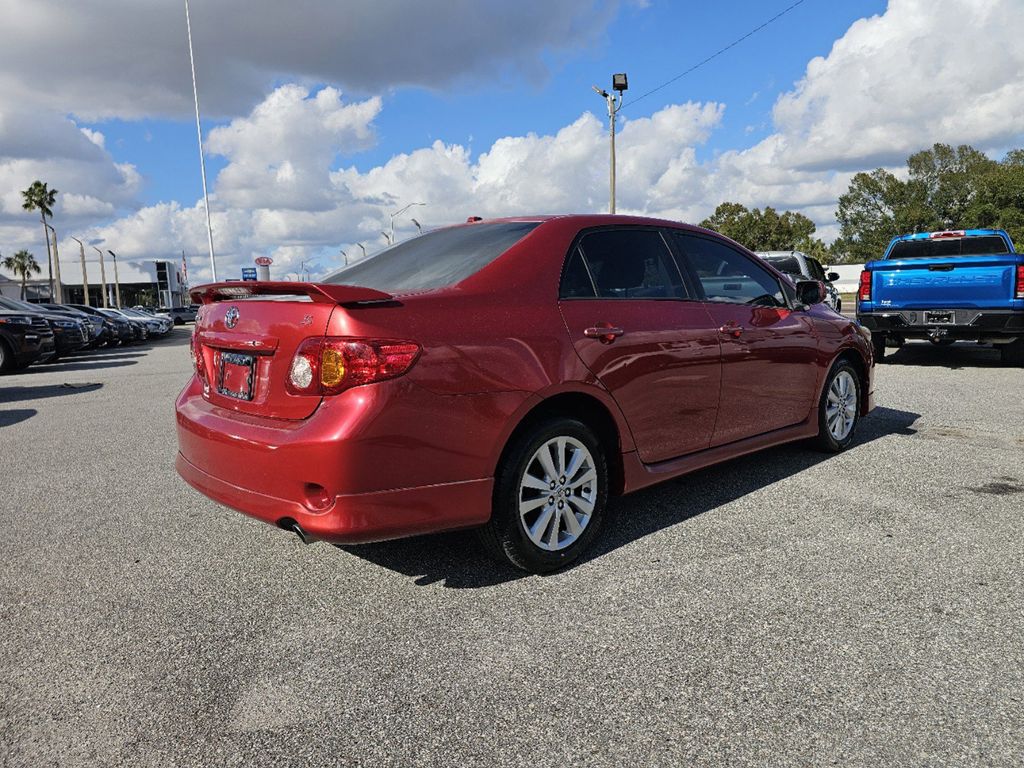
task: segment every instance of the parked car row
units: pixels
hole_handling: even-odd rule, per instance
[[[24,369],[34,363],[48,362],[80,350],[134,343],[165,336],[173,329],[175,322],[167,315],[154,313],[143,308],[129,309],[102,308],[73,304],[33,304],[0,296],[0,373],[8,373]]]

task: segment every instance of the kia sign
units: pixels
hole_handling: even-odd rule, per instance
[[[258,277],[259,281],[270,281],[270,266],[273,262],[272,258],[265,256],[260,256],[253,259],[258,268]]]

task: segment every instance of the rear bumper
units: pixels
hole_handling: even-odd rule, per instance
[[[335,496],[326,509],[315,511],[298,500],[280,498],[237,486],[213,476],[191,463],[179,452],[176,459],[176,468],[180,476],[195,489],[221,504],[278,527],[287,528],[291,522],[297,522],[308,537],[333,543],[365,543],[483,524],[489,518],[493,480],[485,479],[368,493]]]
[[[339,543],[379,540],[483,524],[490,518],[494,468],[504,428],[527,396],[523,393],[447,396],[433,394],[404,378],[352,389],[324,400],[312,415],[302,420],[272,419],[231,411],[207,401],[195,376],[177,400],[178,472],[196,489],[224,505],[278,526],[295,520],[311,537]]]
[[[862,325],[872,331],[910,339],[940,338],[969,340],[990,339],[1001,339],[1010,340],[1017,337],[1024,337],[1024,312],[1013,310],[995,310],[960,308],[950,309],[939,308],[935,309],[893,310],[864,312],[858,311],[857,318]],[[943,316],[944,322],[935,322],[936,316]]]

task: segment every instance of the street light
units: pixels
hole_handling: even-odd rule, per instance
[[[58,304],[63,304],[63,295],[62,284],[60,274],[60,268],[57,241],[57,234],[55,229],[49,224],[44,222],[46,227],[49,229],[53,236],[53,268],[50,285],[50,300]]]
[[[308,264],[312,263],[312,259],[308,260],[300,262],[300,270],[299,277],[301,282],[308,282],[308,277],[309,273],[306,267]],[[305,275],[305,278],[302,276]]]
[[[105,277],[105,268],[104,264],[103,251],[93,244],[93,247],[99,254],[101,273],[102,301],[103,308],[108,308],[109,304],[107,290],[107,283]]]
[[[119,310],[121,307],[121,300],[117,262],[117,257],[115,253],[108,249],[107,252],[112,256],[114,261],[115,281],[115,292],[116,306]]]
[[[89,288],[88,284],[86,264],[83,241],[73,236],[69,236],[80,245],[80,258],[82,273],[82,282],[84,297],[84,302],[85,306],[90,306]]]
[[[422,226],[418,220],[414,218],[411,217],[410,219],[415,226],[417,227],[418,233],[418,234],[422,234]]]
[[[395,218],[411,208],[415,206],[425,206],[427,203],[419,202],[415,202],[409,204],[397,211],[390,214],[390,235],[384,233],[388,240],[389,244],[394,244],[394,222]]]
[[[389,232],[385,231],[381,231],[382,236],[384,236],[389,246],[393,244],[393,232],[389,234]]]
[[[610,141],[610,192],[609,213],[614,214],[616,210],[616,161],[615,146],[616,116],[622,104],[623,94],[628,88],[628,81],[626,73],[618,73],[612,75],[612,88],[617,95],[610,94],[606,91],[595,86],[591,86],[596,93],[606,100],[609,119]]]
[[[357,247],[361,248],[362,255],[362,259],[365,259],[367,254],[365,248],[362,243],[356,243]]]
[[[339,251],[342,256],[343,257],[345,266],[347,267],[349,263],[348,257],[346,251],[343,249],[339,249]]]

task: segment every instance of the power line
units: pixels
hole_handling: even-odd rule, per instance
[[[635,103],[661,90],[706,64],[739,44],[774,22],[805,2],[805,0],[798,0],[789,6],[758,26],[683,72],[651,90],[646,92],[624,104],[623,108],[631,106]]]

